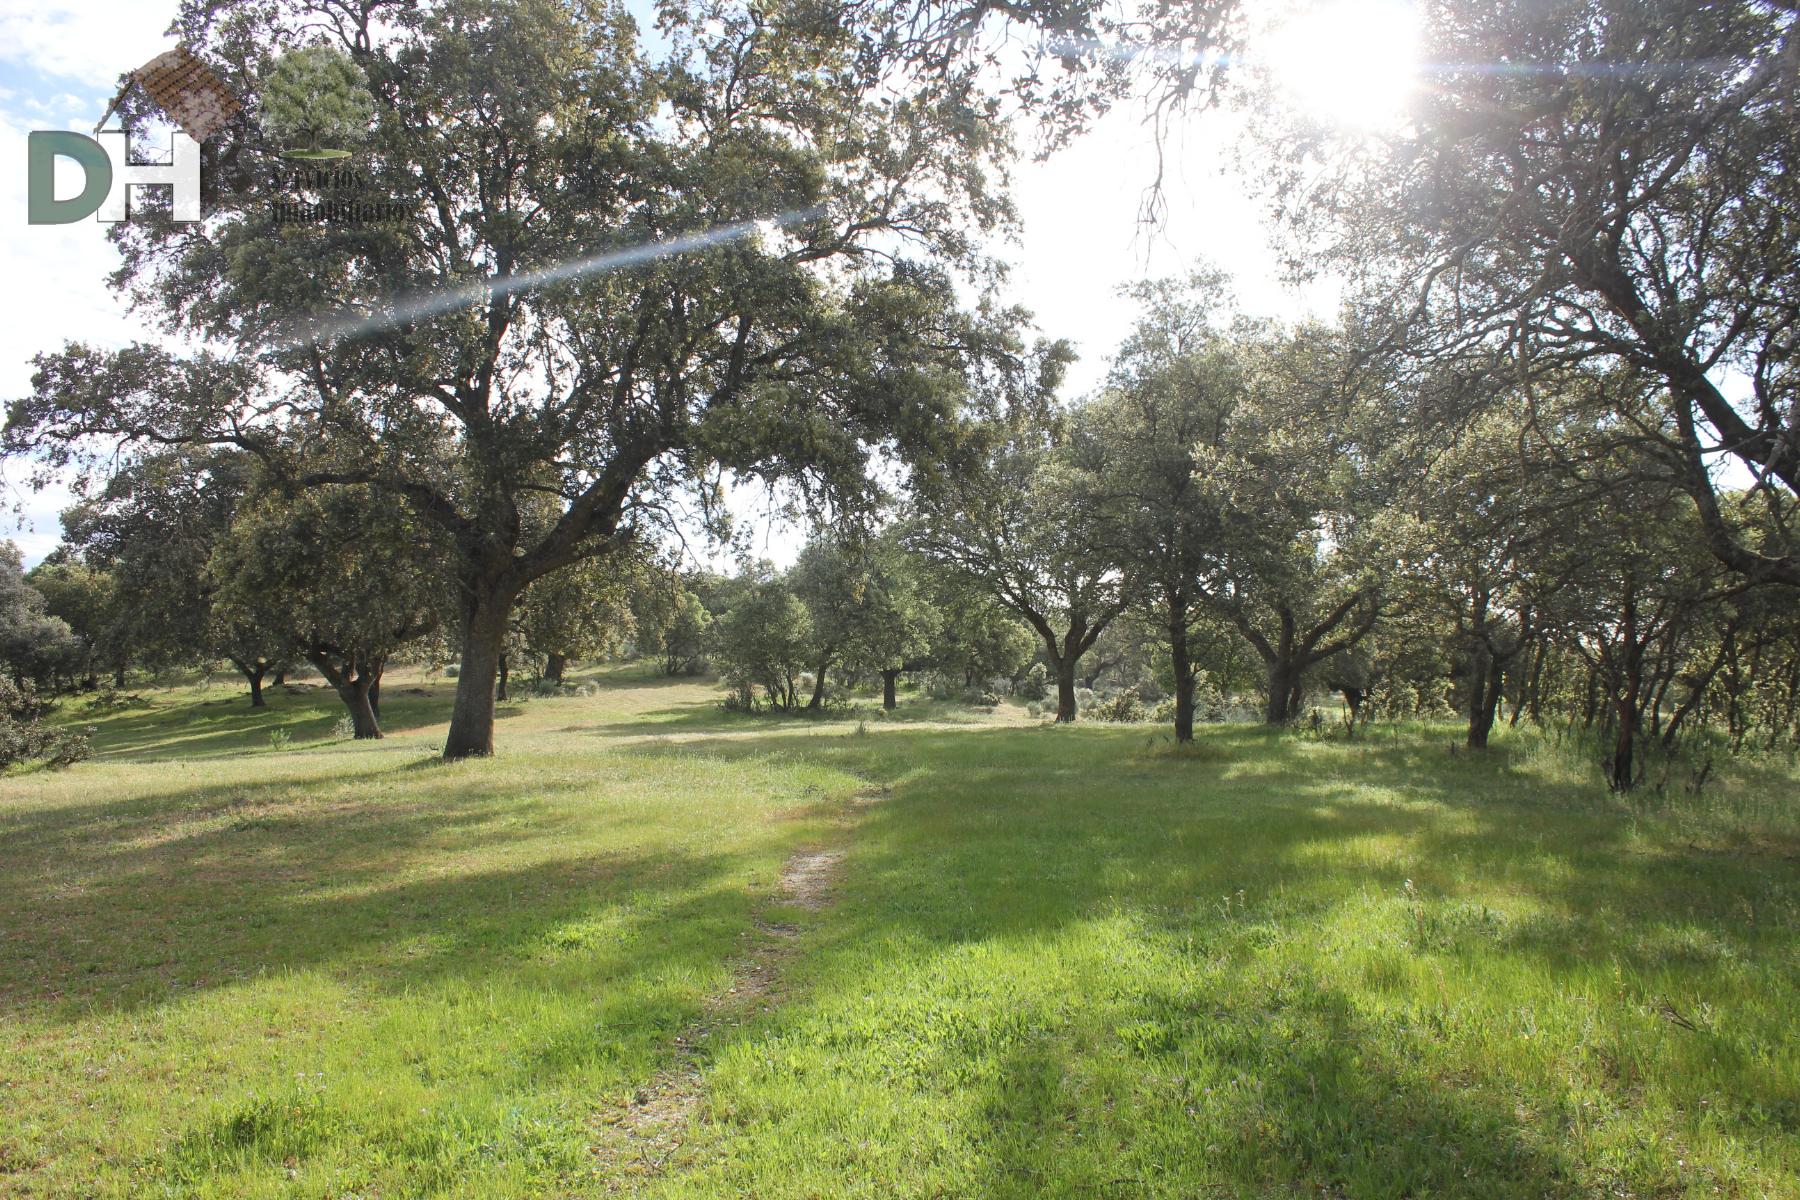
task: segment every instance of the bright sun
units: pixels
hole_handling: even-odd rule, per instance
[[[1260,59],[1271,81],[1285,99],[1311,117],[1351,129],[1373,132],[1401,123],[1419,76],[1419,33],[1417,12],[1412,6],[1392,0],[1327,0],[1297,11],[1266,34]]]

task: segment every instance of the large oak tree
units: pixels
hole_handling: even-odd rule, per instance
[[[78,345],[39,359],[33,394],[12,407],[5,444],[59,466],[125,444],[224,443],[245,449],[294,486],[362,486],[438,525],[451,547],[462,661],[446,756],[491,753],[495,677],[513,603],[532,581],[573,563],[626,549],[666,495],[719,466],[770,477],[808,475],[853,498],[867,457],[937,437],[979,330],[957,313],[948,276],[907,259],[970,266],[976,238],[1008,215],[994,194],[1006,145],[966,72],[941,72],[931,88],[909,95],[898,54],[881,54],[816,5],[713,3],[664,9],[655,54],[621,6],[586,0],[372,0],[351,6],[327,0],[188,0],[177,32],[248,101],[243,127],[216,147],[208,217],[192,227],[154,219],[121,226],[121,285],[168,328],[204,339],[196,353],[139,345],[113,354]],[[354,59],[375,98],[373,126],[353,171],[296,178],[254,141],[255,96],[282,51],[321,37]],[[387,206],[363,223],[279,223],[273,200]],[[528,500],[549,495],[558,518],[541,527],[520,518]]]

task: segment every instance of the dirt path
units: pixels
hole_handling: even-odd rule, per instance
[[[785,964],[799,951],[799,926],[757,916],[751,948],[735,963],[730,987],[710,1000],[702,1017],[675,1038],[679,1061],[644,1084],[621,1106],[613,1106],[597,1116],[596,1163],[610,1192],[626,1192],[663,1173],[681,1151],[703,1092],[704,1044],[721,1030],[738,1026],[781,1002],[781,980]],[[767,906],[818,912],[831,904],[846,852],[842,839],[830,845],[798,851],[780,869],[776,892]],[[841,822],[847,835],[851,812],[886,796],[886,788],[859,795]]]

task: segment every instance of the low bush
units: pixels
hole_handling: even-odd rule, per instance
[[[1105,722],[1126,723],[1136,723],[1146,720],[1150,714],[1136,691],[1126,690],[1104,699],[1095,704],[1088,710],[1093,719]]]
[[[34,688],[28,683],[19,686],[0,678],[0,769],[27,762],[43,762],[53,767],[68,765],[87,758],[90,751],[87,734],[51,727],[43,721],[53,707],[39,698]]]

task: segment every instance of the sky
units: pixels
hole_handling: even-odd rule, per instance
[[[1328,280],[1297,291],[1282,285],[1252,164],[1240,164],[1231,116],[1217,113],[1193,121],[1173,135],[1166,183],[1167,217],[1154,237],[1142,232],[1137,219],[1145,188],[1154,177],[1151,134],[1137,109],[1126,105],[1109,115],[1085,136],[1047,161],[1018,164],[1014,196],[1022,220],[1017,239],[993,248],[1012,265],[1008,297],[1034,312],[1042,335],[1071,339],[1082,356],[1070,379],[1071,394],[1088,390],[1104,376],[1107,356],[1129,329],[1133,310],[1117,293],[1121,284],[1180,273],[1207,259],[1233,275],[1240,306],[1257,315],[1297,317],[1325,311],[1335,304],[1335,289]],[[176,8],[174,0],[0,0],[0,162],[11,163],[0,204],[0,277],[12,282],[0,297],[0,404],[28,391],[32,356],[76,337],[101,346],[155,336],[128,313],[104,283],[117,260],[98,222],[32,227],[26,221],[26,138],[31,129],[69,129],[90,134],[112,96],[118,76],[174,45],[164,34]],[[23,463],[0,466],[0,540],[14,540],[32,564],[55,546],[59,533],[57,514],[69,499],[61,489],[32,492]],[[1355,23],[1284,47],[1297,100],[1340,105],[1346,89],[1330,83],[1331,68],[1342,56],[1307,60],[1367,24],[1361,16],[1372,0],[1362,0]],[[796,531],[771,525],[755,541],[754,551],[781,562],[796,551]]]

